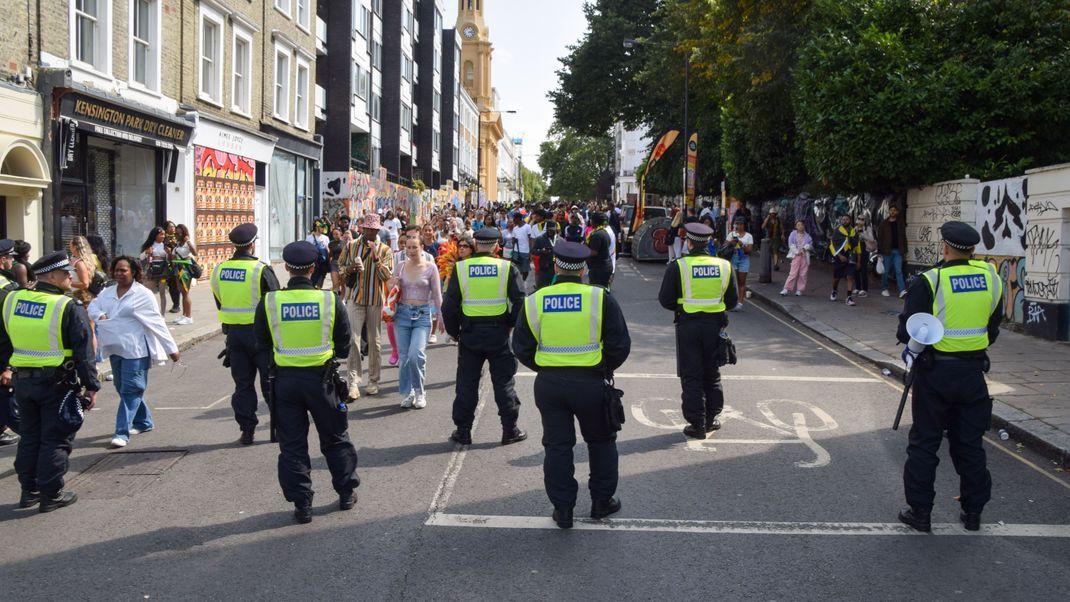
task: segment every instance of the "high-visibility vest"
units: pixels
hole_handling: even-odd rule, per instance
[[[933,346],[937,351],[954,353],[986,350],[989,345],[988,326],[990,317],[1002,301],[1003,285],[994,265],[981,261],[971,260],[968,265],[934,268],[922,273],[933,294],[933,313],[944,326],[944,338]]]
[[[599,365],[602,361],[602,329],[604,289],[600,287],[568,282],[541,288],[526,299],[526,318],[538,345],[535,356],[535,363],[541,367],[590,367]]]
[[[724,259],[707,255],[690,255],[677,260],[680,272],[682,297],[676,300],[686,313],[722,313],[727,309],[723,298],[731,278],[731,264]]]
[[[508,312],[507,284],[511,266],[510,262],[490,256],[479,256],[457,262],[454,269],[457,275],[461,293],[461,307],[464,315],[470,317],[493,317],[502,315]]]
[[[253,324],[255,310],[261,299],[261,274],[266,265],[259,261],[249,260],[231,259],[218,264],[213,271],[210,282],[213,293],[220,306],[216,313],[221,324],[233,325],[242,324]]]
[[[40,368],[61,366],[67,358],[73,357],[72,350],[65,346],[62,334],[62,317],[72,299],[68,296],[27,289],[22,289],[9,293],[5,300],[3,310],[3,318],[13,349],[10,363],[13,368]]]
[[[276,366],[285,367],[317,367],[325,364],[334,356],[332,335],[335,318],[335,301],[333,292],[313,289],[286,289],[267,293],[264,298],[264,307],[273,343],[273,353]]]
[[[0,290],[13,290],[18,287],[17,282],[8,277],[4,273],[0,272]]]

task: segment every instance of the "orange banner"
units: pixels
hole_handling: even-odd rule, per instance
[[[689,139],[687,148],[686,193],[685,205],[688,210],[693,210],[695,205],[695,193],[696,189],[695,184],[696,177],[697,151],[698,136],[695,132]]]
[[[652,167],[664,154],[675,141],[679,134],[679,130],[669,130],[660,138],[652,151],[640,180],[639,193],[632,225],[632,232],[634,232],[644,220],[645,206],[645,177]]]

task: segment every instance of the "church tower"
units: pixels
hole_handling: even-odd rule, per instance
[[[480,114],[479,149],[479,181],[482,192],[480,202],[493,203],[497,198],[497,179],[498,143],[504,136],[504,130],[499,113],[494,105],[494,93],[492,83],[492,58],[493,48],[490,41],[489,30],[484,19],[484,4],[489,0],[457,0],[459,4],[457,30],[462,36],[460,75],[462,85],[478,106]]]

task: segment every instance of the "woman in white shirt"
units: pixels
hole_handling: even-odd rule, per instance
[[[163,310],[167,305],[169,265],[170,254],[165,245],[166,231],[161,227],[157,226],[151,230],[146,240],[141,247],[140,259],[146,265],[145,284],[150,290],[159,294],[161,316]]]
[[[107,287],[89,304],[88,313],[94,325],[99,353],[109,357],[114,377],[113,381],[120,398],[114,438],[110,441],[113,447],[126,447],[129,436],[153,430],[154,424],[151,413],[144,399],[149,369],[154,362],[163,361],[168,357],[177,362],[180,357],[178,347],[169,331],[153,293],[139,282],[142,276],[139,261],[127,256],[119,256],[111,262],[111,273],[116,285]]]
[[[329,247],[330,241],[325,232],[328,226],[317,219],[309,235],[307,236],[306,241],[311,243],[316,247],[319,254],[311,279],[314,287],[321,289],[328,273],[330,269]]]

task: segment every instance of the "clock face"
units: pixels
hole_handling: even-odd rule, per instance
[[[471,39],[475,37],[477,29],[472,25],[468,25],[464,27],[462,32],[464,37],[467,39]]]

